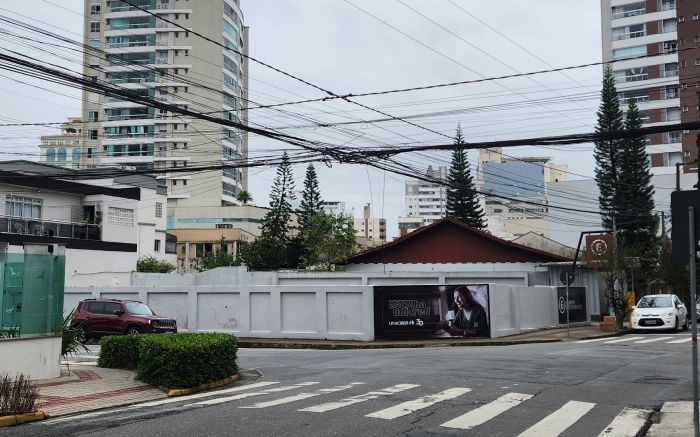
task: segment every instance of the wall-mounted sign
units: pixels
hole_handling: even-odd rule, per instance
[[[465,284],[461,285],[418,285],[396,286],[374,286],[375,332],[375,339],[404,339],[458,337],[490,337],[489,310],[489,292],[487,284]]]

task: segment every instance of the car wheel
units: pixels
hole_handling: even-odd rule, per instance
[[[685,331],[689,330],[689,321],[686,317],[685,324],[683,326],[683,330]]]
[[[136,326],[131,326],[127,328],[126,333],[127,334],[138,334],[142,333],[142,329],[140,327]]]

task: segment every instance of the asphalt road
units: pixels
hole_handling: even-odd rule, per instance
[[[665,400],[692,400],[690,343],[688,334],[659,333],[634,335],[595,341],[484,347],[435,347],[416,349],[353,350],[333,351],[265,349],[241,349],[239,359],[240,368],[248,369],[240,383],[254,385],[231,388],[228,392],[199,395],[158,405],[128,407],[90,415],[55,419],[0,431],[0,436],[117,436],[146,435],[150,437],[196,436],[400,436],[466,435],[473,436],[597,436],[626,408],[657,410]]]

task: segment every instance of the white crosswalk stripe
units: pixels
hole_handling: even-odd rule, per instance
[[[651,410],[632,408],[624,408],[603,431],[599,435],[598,437],[627,437],[639,435],[639,433],[645,425],[647,419],[652,412]]]
[[[455,398],[471,391],[470,388],[455,387],[432,395],[425,396],[391,407],[372,413],[366,415],[366,417],[385,419],[389,420],[404,416],[425,408],[440,402]]]
[[[148,407],[161,405],[165,404],[181,402],[194,399],[197,399],[232,393],[278,384],[280,382],[270,381],[263,382],[259,382],[231,388],[188,395],[169,398],[145,403],[137,404],[133,407]]]
[[[575,423],[596,405],[593,403],[574,401],[569,401],[563,406],[540,421],[519,435],[518,437],[555,437],[559,435]]]
[[[586,343],[597,342],[601,341],[608,340],[609,337],[605,337],[601,338],[598,338],[583,340],[576,341],[575,343],[579,344],[580,343]]]
[[[692,341],[692,337],[688,337],[686,338],[680,339],[667,342],[669,344],[679,344],[688,342]]]
[[[613,344],[637,340],[641,340],[645,338],[646,337],[642,337],[627,336],[614,340],[605,341],[604,344]]]
[[[358,385],[365,384],[360,382],[355,382],[351,384],[321,389],[313,393],[303,393],[274,400],[259,403],[249,406],[239,407],[242,408],[263,408],[280,405],[323,395],[325,394],[337,392],[353,388]]]
[[[399,384],[377,391],[371,391],[367,393],[336,401],[313,406],[299,410],[300,411],[321,413],[363,402],[374,399],[381,396],[386,396],[421,386],[417,384]]]
[[[441,426],[451,428],[468,430],[484,423],[503,413],[525,401],[533,397],[534,395],[518,393],[508,393],[489,403],[456,418],[442,424]]]
[[[660,337],[656,337],[633,342],[636,344],[644,344],[661,341],[664,340],[672,339],[675,337],[671,336],[664,336]]]
[[[278,387],[257,392],[249,392],[227,397],[216,398],[186,405],[187,406],[192,406],[213,405],[243,399],[250,397],[259,396],[301,388],[312,385],[319,384],[319,382],[305,382],[288,386]]]

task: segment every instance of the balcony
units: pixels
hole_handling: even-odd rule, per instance
[[[101,240],[101,226],[96,224],[64,222],[38,219],[27,219],[0,215],[0,233],[4,233],[62,238],[68,238],[88,240]]]
[[[615,41],[641,37],[646,36],[646,31],[634,31],[636,32],[631,32],[613,35],[613,40]]]

